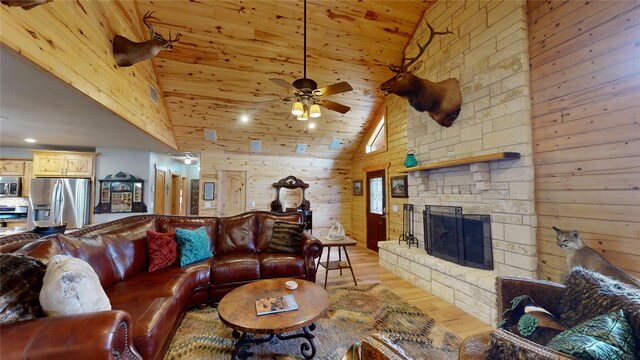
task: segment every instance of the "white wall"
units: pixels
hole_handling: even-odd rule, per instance
[[[33,158],[33,154],[31,153],[30,149],[26,148],[4,147],[0,147],[0,158],[17,159],[31,160]]]

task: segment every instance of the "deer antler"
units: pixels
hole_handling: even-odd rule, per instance
[[[154,19],[160,21],[158,18],[152,16],[155,11],[147,11],[143,17],[143,22],[148,28],[153,35],[154,31],[154,30],[152,25],[148,23],[147,22],[148,19]]]
[[[405,71],[410,66],[418,60],[422,56],[425,51],[427,47],[432,41],[436,35],[454,34],[448,30],[440,32],[435,31],[433,27],[426,21],[426,24],[430,31],[430,35],[428,41],[423,45],[417,44],[419,49],[419,53],[414,57],[410,58],[403,57],[402,62],[401,60],[401,65],[397,66],[393,65],[389,65],[389,67],[392,71],[397,73]],[[407,59],[410,62],[403,64]]]
[[[169,30],[169,37],[168,41],[171,43],[179,41],[179,40],[181,36],[181,34],[179,33],[177,34],[175,39],[171,39],[171,30]]]

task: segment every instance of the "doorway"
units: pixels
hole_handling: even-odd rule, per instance
[[[166,175],[165,171],[156,168],[155,176],[154,193],[154,214],[165,214],[165,197]]]
[[[220,171],[219,182],[219,202],[220,216],[224,216],[226,217],[240,214],[246,211],[246,171]]]
[[[180,175],[176,174],[171,174],[171,179],[170,212],[171,215],[181,215],[181,182]]]
[[[379,170],[366,173],[366,202],[367,240],[366,238],[367,248],[378,252],[378,241],[386,241],[386,207],[385,174],[385,170]]]
[[[186,216],[187,198],[187,188],[186,184],[187,178],[183,176],[181,177],[180,196],[180,215],[185,216]]]

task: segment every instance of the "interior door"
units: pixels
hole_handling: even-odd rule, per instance
[[[386,211],[385,170],[377,170],[379,171],[368,172],[366,178],[367,179],[366,188],[367,205],[366,209],[367,213],[366,219],[367,223],[367,248],[378,252],[378,241],[386,241]]]
[[[246,171],[221,171],[219,178],[219,192],[218,190],[220,205],[220,215],[227,217],[243,213],[246,209]]]
[[[180,215],[186,216],[187,195],[187,191],[186,182],[187,180],[185,176],[181,177],[180,192]]]
[[[171,174],[170,210],[170,215],[180,215],[180,196],[181,188],[180,175],[175,174]]]
[[[165,197],[166,175],[165,171],[160,170],[156,169],[155,177],[154,196],[154,214],[165,214]]]

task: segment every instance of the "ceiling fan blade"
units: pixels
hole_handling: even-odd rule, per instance
[[[344,114],[348,112],[351,108],[347,106],[338,103],[325,99],[321,99],[315,102],[317,103],[317,104],[331,110]]]
[[[270,78],[269,80],[285,88],[293,91],[297,93],[299,90],[291,84],[286,81],[282,79],[276,78]]]
[[[337,94],[345,92],[352,91],[353,89],[350,84],[346,83],[348,82],[343,81],[335,84],[324,87],[319,89],[322,93],[322,96],[327,96],[335,94]]]
[[[253,104],[263,104],[272,103],[280,101],[285,102],[291,101],[294,98],[292,97],[283,97],[285,98],[280,98],[268,100],[260,101],[254,101]]]

